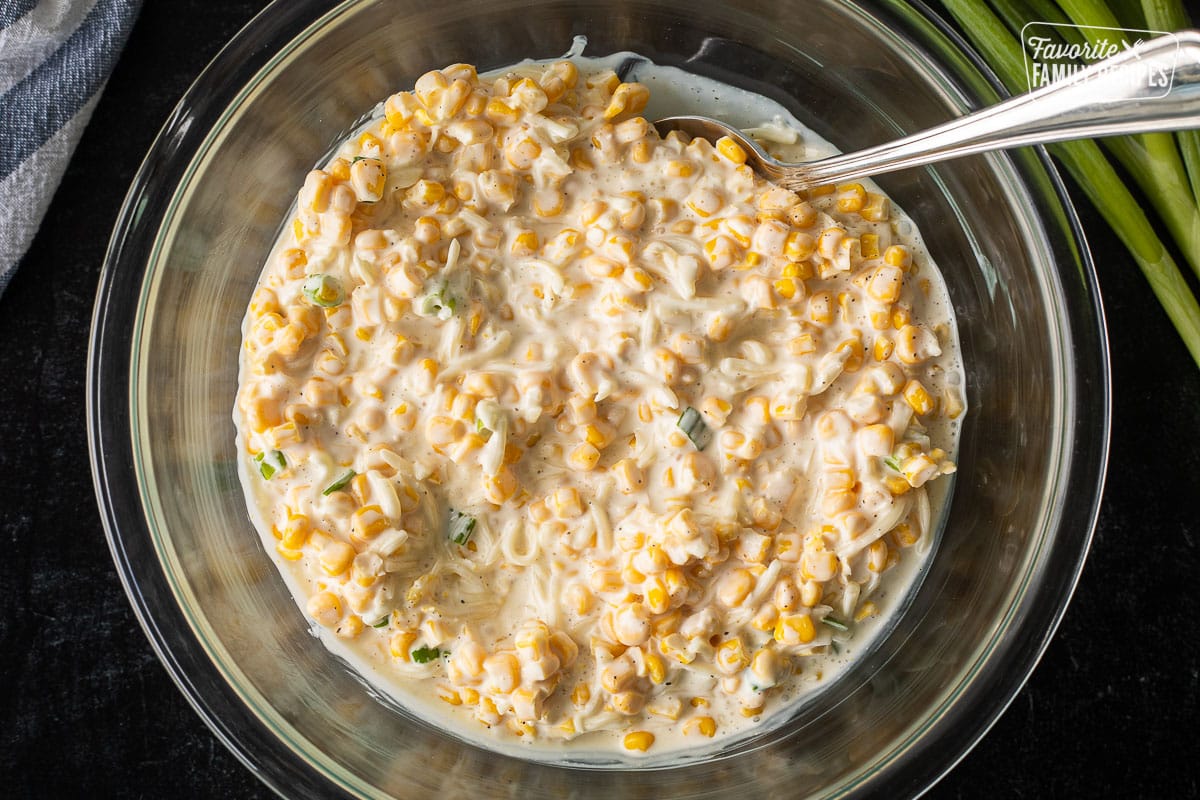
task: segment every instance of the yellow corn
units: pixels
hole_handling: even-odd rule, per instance
[[[417,640],[417,633],[409,631],[399,632],[392,636],[389,642],[389,650],[394,657],[404,661],[410,661],[410,651],[411,645]]]
[[[307,542],[312,530],[309,518],[305,515],[289,514],[281,534],[281,543],[286,549],[297,550]]]
[[[320,562],[323,569],[329,576],[338,576],[345,572],[349,567],[356,554],[352,545],[339,541],[332,541],[323,548],[320,558]]]
[[[807,644],[815,639],[815,627],[809,614],[805,614],[781,616],[776,624],[773,635],[776,641],[786,645]]]
[[[430,418],[427,422],[425,428],[426,439],[431,447],[438,452],[443,452],[450,446],[466,435],[467,429],[461,420],[446,416],[438,415]]]
[[[379,505],[368,505],[360,508],[354,512],[351,522],[352,533],[361,538],[366,539],[376,536],[386,528],[388,524],[387,518],[383,514]]]
[[[814,580],[805,580],[801,585],[801,592],[800,599],[802,605],[811,608],[815,606],[821,601],[823,594],[822,584]]]
[[[631,494],[641,490],[644,486],[644,475],[634,460],[625,457],[613,465],[612,471],[617,480],[618,489],[624,494]]]
[[[748,570],[739,568],[732,571],[722,578],[717,591],[718,597],[724,605],[731,608],[740,604],[751,591],[754,581],[753,577]]]
[[[726,341],[732,332],[733,324],[731,320],[721,314],[717,314],[712,317],[709,322],[706,331],[708,338],[715,342],[722,342]]]
[[[645,700],[644,695],[637,691],[631,690],[627,690],[613,694],[611,703],[612,709],[624,715],[631,716],[640,712],[644,706]]]
[[[819,325],[827,325],[833,322],[833,298],[831,292],[823,291],[814,294],[809,299],[809,317],[811,321]]]
[[[750,659],[745,650],[744,645],[740,637],[735,637],[722,642],[715,650],[715,663],[718,669],[728,675],[735,674],[750,664]]]
[[[632,267],[624,271],[622,277],[624,283],[632,289],[639,292],[648,292],[653,286],[653,280],[649,273],[639,267]]]
[[[661,684],[665,681],[666,672],[665,665],[662,659],[658,656],[652,653],[647,653],[644,658],[647,674],[651,681],[655,684]]]
[[[624,114],[637,114],[644,109],[649,98],[649,91],[644,85],[637,83],[621,83],[616,88],[603,114],[604,120],[612,120]]]
[[[453,706],[458,706],[462,705],[462,699],[458,692],[450,686],[438,683],[435,687],[435,692],[439,699]]]
[[[868,281],[867,292],[870,297],[877,302],[887,304],[894,303],[899,297],[903,282],[903,274],[899,268],[891,265],[884,265],[875,270]]]
[[[732,404],[720,397],[708,397],[701,403],[699,411],[715,426],[719,427],[724,425],[732,409]]]
[[[614,591],[624,586],[624,582],[619,572],[611,570],[596,570],[591,575],[589,579],[589,584],[593,590],[599,592]]]
[[[957,388],[952,387],[945,389],[944,396],[943,410],[946,416],[951,419],[956,419],[962,414],[965,409],[960,392]]]
[[[878,615],[879,610],[876,604],[872,601],[866,601],[857,611],[854,616],[855,621],[860,622],[868,618]]]
[[[645,596],[647,608],[654,614],[660,614],[666,612],[669,608],[670,602],[670,598],[661,580],[655,577],[651,586],[645,590]]]
[[[864,205],[859,212],[863,218],[873,222],[884,222],[890,217],[890,202],[887,197],[877,193],[867,193]]]
[[[591,443],[585,441],[574,448],[568,456],[567,461],[568,466],[573,469],[579,471],[590,471],[596,468],[599,461],[600,453],[598,449]]]
[[[512,653],[502,652],[488,657],[484,662],[484,670],[488,677],[490,685],[494,691],[506,693],[513,691],[520,682],[520,667],[517,659]]]
[[[863,258],[868,259],[878,258],[880,256],[879,243],[879,235],[870,233],[865,233],[860,236],[860,245]]]
[[[854,213],[862,210],[866,201],[867,194],[863,186],[857,182],[839,187],[839,193],[837,201],[837,209],[844,213]]]
[[[765,604],[755,615],[751,620],[751,624],[755,629],[766,632],[772,632],[778,620],[779,610],[775,605],[769,604]],[[786,585],[781,583],[780,586]]]
[[[908,483],[916,489],[937,475],[937,464],[925,454],[921,453],[906,459],[901,465],[901,472]]]
[[[584,586],[580,584],[574,584],[566,590],[566,597],[569,608],[581,617],[589,613],[592,606],[593,597],[589,590]]]
[[[516,478],[509,466],[506,464],[501,466],[497,473],[485,481],[485,495],[488,501],[495,505],[501,505],[512,498],[516,493],[518,486]]]
[[[511,247],[511,251],[513,255],[520,256],[528,256],[534,254],[540,245],[539,239],[536,233],[530,230],[524,230],[515,235]]]
[[[672,567],[664,571],[663,578],[665,584],[669,595],[676,598],[688,589],[688,585],[686,577],[681,569]]]
[[[794,356],[802,356],[811,354],[815,352],[816,348],[815,342],[811,334],[805,333],[791,339],[788,345],[789,353]]]
[[[771,420],[770,413],[770,402],[768,398],[764,396],[753,396],[745,400],[745,406],[749,419],[754,422],[760,424],[769,424]]]
[[[911,266],[911,254],[907,247],[900,245],[892,245],[885,250],[883,258],[886,264],[897,267],[906,272]]]
[[[890,492],[895,496],[900,496],[906,493],[912,488],[908,481],[901,476],[897,475],[889,475],[884,477],[884,482]]]
[[[728,136],[722,136],[716,143],[716,149],[719,154],[728,160],[738,165],[746,163],[747,154],[743,148],[736,142]]]
[[[674,159],[667,163],[665,169],[668,177],[677,178],[690,178],[694,173],[694,168],[691,162],[684,160]]]
[[[338,623],[342,615],[342,604],[337,596],[326,590],[315,594],[308,600],[306,608],[310,616],[322,626],[332,628]]]
[[[581,515],[583,510],[578,491],[573,487],[566,486],[558,488],[549,499],[548,504],[559,519],[572,519]]]
[[[909,547],[915,544],[919,541],[919,536],[916,529],[907,523],[900,523],[891,532],[897,543],[903,547]]]
[[[834,553],[826,550],[806,550],[801,560],[801,576],[806,579],[815,579],[819,581],[830,580],[838,571],[839,561]],[[847,495],[853,498],[853,492],[846,490],[837,490],[839,491],[825,494],[827,498],[831,495]],[[849,505],[838,506],[838,511],[829,511],[823,508],[823,512],[830,516],[845,510]]]
[[[906,384],[903,390],[903,396],[913,411],[919,415],[924,416],[932,412],[935,406],[933,399],[920,381],[913,379]]]
[[[867,566],[870,571],[876,573],[880,573],[886,568],[889,550],[885,541],[879,539],[872,543],[868,549],[868,559]]]
[[[624,747],[629,750],[647,751],[654,743],[655,739],[655,735],[647,731],[634,731],[625,736],[623,742]]]

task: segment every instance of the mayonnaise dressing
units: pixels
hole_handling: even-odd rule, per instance
[[[830,681],[884,630],[918,578],[945,496],[926,482],[952,470],[964,376],[951,305],[914,225],[869,182],[797,196],[762,183],[726,148],[659,138],[638,118],[702,112],[750,129],[784,160],[807,160],[836,152],[771,100],[624,53],[585,59],[578,41],[568,65],[527,62],[483,80],[461,64],[423,77],[412,94],[395,95],[306,182],[247,313],[236,419],[249,512],[317,635],[375,688],[430,723],[488,747],[540,759],[614,762],[696,756],[769,725]]]

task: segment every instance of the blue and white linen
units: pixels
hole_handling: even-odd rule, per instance
[[[35,234],[133,24],[142,0],[0,0],[0,289],[2,293]]]

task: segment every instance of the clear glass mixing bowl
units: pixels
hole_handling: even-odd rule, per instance
[[[1108,369],[1102,315],[1090,258],[1059,180],[1042,155],[1033,151],[968,159],[885,177],[879,182],[915,218],[947,280],[960,327],[970,411],[964,422],[956,490],[942,537],[918,591],[890,635],[783,726],[687,767],[595,770],[533,763],[482,750],[415,721],[374,695],[313,638],[248,520],[236,474],[232,421],[240,321],[262,264],[305,172],[376,102],[431,68],[462,60],[484,69],[563,53],[575,35],[585,34],[592,54],[628,50],[773,97],[841,149],[858,148],[926,127],[995,99],[997,93],[959,40],[926,11],[900,2],[636,0],[486,0],[435,4],[401,0],[349,1],[331,8],[318,0],[278,0],[229,43],[186,95],[155,142],[126,200],[104,267],[94,320],[88,391],[92,460],[100,504],[119,573],[155,649],[189,700],[226,745],[273,789],[290,796],[507,797],[674,797],[917,794],[950,768],[988,728],[1022,685],[1057,625],[1080,571],[1097,513],[1108,441]]]

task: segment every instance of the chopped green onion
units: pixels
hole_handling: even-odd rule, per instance
[[[1080,140],[1050,145],[1049,150],[1061,163],[1129,251],[1198,366],[1200,363],[1200,306],[1172,256],[1164,246],[1140,202],[1132,194],[1094,140]],[[986,3],[969,0],[942,0],[943,5],[1012,92],[1022,92],[1028,88],[1024,54],[1021,45]],[[1106,142],[1114,151],[1126,166],[1136,161],[1134,172],[1152,203],[1179,202],[1192,206],[1189,215],[1196,211],[1194,190],[1181,191],[1173,158],[1166,168],[1149,170],[1150,162],[1163,154],[1157,150],[1163,139],[1152,139],[1153,153],[1142,138],[1111,139]],[[1104,35],[1093,28],[1104,25],[1093,17],[1100,6],[1091,0],[1059,0],[1058,4],[1073,21],[1093,26],[1081,29],[1084,36]],[[1162,214],[1181,251],[1200,273],[1200,259],[1190,230],[1180,231],[1180,219]],[[1006,0],[990,0],[994,7]],[[1050,0],[1039,0],[1033,5],[1043,5]],[[1195,175],[1187,177],[1196,185]]]
[[[339,306],[344,300],[344,291],[339,280],[332,276],[321,273],[309,276],[302,285],[302,292],[307,299],[314,304],[326,308]]]
[[[461,545],[467,544],[477,524],[477,520],[473,517],[450,508],[448,516],[448,537],[455,543]]]
[[[356,156],[351,159],[350,164],[352,165],[360,161],[367,160],[367,157],[361,156]]]
[[[435,316],[444,321],[454,314],[457,304],[457,299],[451,295],[447,295],[448,284],[443,284],[437,291],[428,293],[420,298],[417,307],[417,312],[425,316]]]
[[[889,456],[882,459],[883,461],[888,467],[897,472],[901,472],[901,468],[899,463],[893,456]]]
[[[689,405],[682,413],[677,421],[677,426],[689,439],[698,450],[703,450],[711,441],[712,433],[698,411]]]
[[[824,624],[836,630],[845,632],[849,630],[848,624],[837,618],[830,615],[826,615],[823,620]]]
[[[390,615],[386,615],[377,622],[372,625],[373,628],[381,628],[385,627],[389,624],[390,620]]]
[[[353,469],[349,469],[322,491],[323,496],[328,496],[335,492],[345,488],[357,474]]]
[[[1142,0],[1142,9],[1145,15],[1146,27],[1154,30],[1177,31],[1191,27],[1191,21],[1185,8],[1180,0]],[[1195,202],[1200,202],[1200,131],[1192,129],[1179,131],[1175,133],[1189,180]]]
[[[269,480],[273,477],[276,472],[281,471],[286,468],[286,461],[282,452],[278,450],[272,450],[264,453],[260,453],[252,459],[258,464],[260,473],[264,479]]]
[[[426,664],[440,657],[442,652],[437,648],[431,648],[423,646],[411,652],[411,657],[414,662],[420,664]]]

